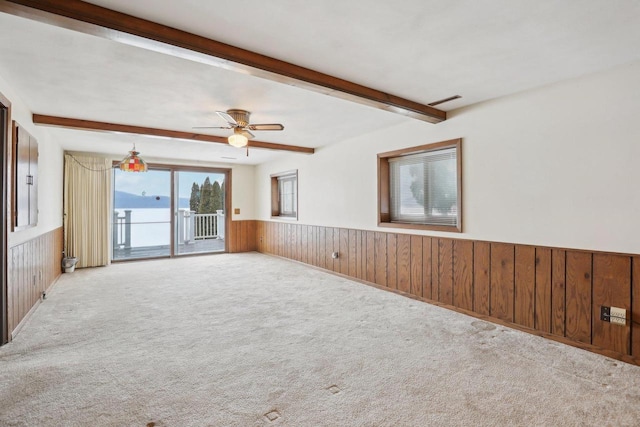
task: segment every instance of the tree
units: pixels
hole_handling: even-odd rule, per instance
[[[215,180],[212,186],[212,203],[214,211],[215,212],[222,209],[223,207],[223,199],[222,190],[220,184],[216,181]]]
[[[200,203],[200,187],[195,181],[192,186],[190,200],[190,210],[196,212],[198,212]]]
[[[205,213],[215,213],[213,203],[213,187],[210,181],[209,177],[207,177],[204,182],[201,188],[200,197],[200,204],[198,209],[198,213],[204,214]]]
[[[423,165],[419,164],[417,165],[412,165],[409,170],[412,178],[410,189],[414,198],[420,205],[424,206],[424,179],[423,175],[424,171]]]
[[[224,181],[222,181],[221,188],[221,207],[220,209],[224,210],[225,208],[225,185]]]
[[[455,170],[455,159],[412,165],[409,170],[412,180],[410,187],[411,192],[416,202],[424,207],[425,214],[430,215],[433,209],[442,213],[450,213],[452,208],[456,206],[457,196],[457,192]],[[428,176],[425,181],[425,174]]]

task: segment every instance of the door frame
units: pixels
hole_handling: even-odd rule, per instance
[[[1,346],[9,341],[8,320],[8,300],[7,271],[8,257],[7,236],[10,225],[8,220],[9,218],[7,211],[8,207],[8,187],[7,183],[9,179],[8,166],[8,160],[10,156],[11,118],[11,102],[0,92],[0,120],[0,130],[0,143],[2,146],[0,150],[1,166],[2,171],[0,176],[2,197],[2,221],[3,223],[0,240],[1,249],[0,264],[0,343]]]
[[[163,258],[170,258],[190,256],[207,255],[218,253],[228,253],[231,227],[232,210],[231,206],[232,198],[232,169],[221,167],[209,167],[156,163],[147,163],[148,169],[168,170],[170,173],[170,183],[171,187],[170,204],[171,216],[170,231],[171,235],[170,246],[170,255],[157,257],[114,260],[111,262],[124,262]],[[225,191],[224,195],[225,211],[225,228],[224,251],[213,253],[209,252],[189,254],[175,254],[175,224],[176,220],[175,209],[175,173],[180,171],[189,172],[198,172],[224,174],[224,179]],[[113,167],[118,167],[120,161],[113,161]],[[115,186],[111,191],[115,191]]]

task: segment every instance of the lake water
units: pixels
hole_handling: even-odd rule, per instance
[[[127,209],[131,211],[131,247],[138,247],[168,245],[170,244],[170,239],[171,227],[170,223],[171,219],[171,209]],[[120,217],[124,217],[124,209],[115,209]]]

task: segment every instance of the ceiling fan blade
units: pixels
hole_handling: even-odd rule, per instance
[[[247,126],[247,127],[252,130],[259,131],[280,131],[284,129],[284,126],[281,124],[251,124]]]
[[[226,112],[220,111],[216,111],[217,114],[223,119],[233,126],[237,126],[239,125],[235,119],[230,115]]]
[[[211,126],[195,126],[197,127],[192,127],[192,129],[232,129],[232,127],[228,126],[227,127]]]
[[[239,132],[241,133],[249,139],[254,138],[255,136],[255,135],[246,129],[243,129]]]

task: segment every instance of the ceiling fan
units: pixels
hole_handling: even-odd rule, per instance
[[[207,128],[212,129],[233,129],[234,133],[228,139],[229,144],[236,147],[245,147],[248,143],[248,139],[256,137],[251,131],[280,131],[284,129],[283,124],[250,124],[250,112],[239,109],[230,109],[225,112],[221,111],[216,111],[217,114],[228,123],[228,126],[210,126],[194,127],[194,129],[200,128],[201,129]]]

